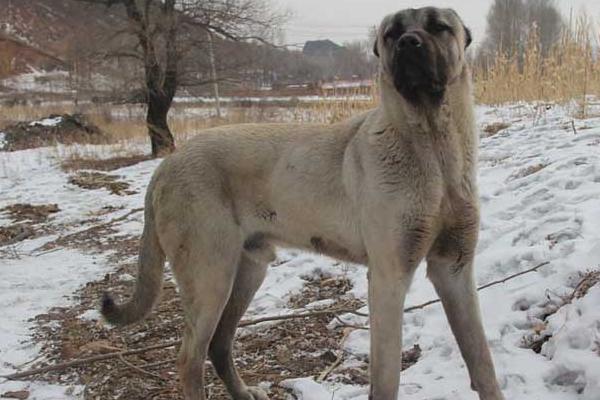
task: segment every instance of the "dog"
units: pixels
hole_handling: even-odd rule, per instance
[[[440,298],[469,371],[472,387],[483,400],[503,400],[482,325],[473,275],[473,264],[479,226],[479,211],[476,172],[478,139],[475,127],[470,72],[464,55],[472,36],[454,10],[429,7],[402,11],[385,17],[379,28],[374,50],[380,64],[381,104],[375,109],[336,125],[285,124],[253,124],[214,128],[203,132],[161,163],[149,184],[145,201],[145,222],[139,257],[139,270],[134,298],[119,306],[106,294],[101,311],[107,321],[120,326],[139,321],[150,312],[161,290],[164,261],[168,258],[180,289],[186,325],[178,363],[185,399],[204,400],[203,367],[208,356],[234,400],[267,400],[264,390],[245,385],[234,364],[231,347],[236,327],[265,276],[268,264],[275,259],[274,245],[310,250],[343,260],[368,265],[370,325],[370,399],[397,400],[401,367],[403,303],[415,270],[422,260],[427,260],[427,272]]]

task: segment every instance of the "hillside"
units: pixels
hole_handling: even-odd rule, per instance
[[[120,7],[110,8],[108,13],[105,6],[88,4],[75,0],[0,0],[0,7],[3,11],[0,15],[0,56],[14,58],[16,65],[14,72],[25,72],[28,65],[37,69],[42,69],[54,68],[68,62],[75,52],[90,39],[96,35],[108,34],[114,29],[114,25],[119,22],[119,16]]]

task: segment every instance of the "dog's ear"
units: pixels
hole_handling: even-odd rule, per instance
[[[453,9],[449,9],[459,20],[461,23],[463,27],[465,35],[465,49],[469,47],[472,43],[473,40],[471,30],[467,27],[466,26],[457,12]]]
[[[465,32],[465,49],[469,47],[472,43],[473,40],[471,30],[465,26],[463,25]]]
[[[380,56],[378,48],[378,40],[376,37],[373,48],[373,52],[378,59]]]

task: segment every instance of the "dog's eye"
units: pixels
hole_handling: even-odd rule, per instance
[[[440,33],[448,31],[449,32],[451,31],[451,27],[448,25],[442,22],[435,22],[430,25],[430,32],[435,33]]]
[[[396,30],[392,30],[387,32],[384,34],[384,39],[387,40],[394,40],[400,37],[405,32]]]

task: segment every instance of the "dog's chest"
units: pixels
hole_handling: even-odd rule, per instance
[[[387,132],[376,138],[376,165],[381,181],[386,185],[406,189],[413,187],[420,189],[427,187],[438,192],[445,192],[448,186],[460,186],[466,175],[463,150],[450,131],[445,132],[412,132],[407,135],[400,135],[393,132]]]

